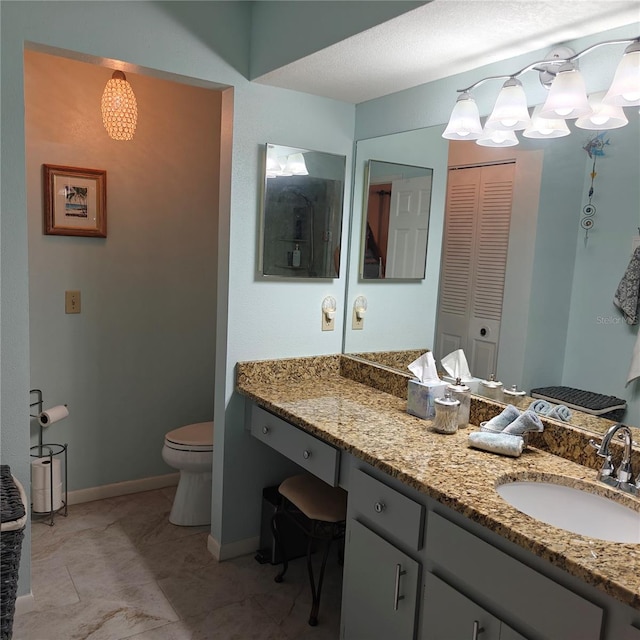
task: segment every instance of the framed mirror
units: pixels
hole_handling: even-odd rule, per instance
[[[425,167],[373,160],[369,160],[367,164],[363,226],[361,239],[360,278],[368,280],[423,279],[425,275],[433,170]]]
[[[262,201],[259,264],[258,270],[264,276],[274,276],[290,278],[338,278],[340,270],[340,241],[342,224],[346,157],[339,155],[268,143],[264,147],[264,184]]]

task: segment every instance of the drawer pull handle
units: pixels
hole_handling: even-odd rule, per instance
[[[377,513],[382,513],[386,508],[386,506],[384,502],[377,502],[374,504],[374,508],[376,512]]]
[[[307,450],[304,450],[303,453],[303,458],[306,460],[310,458],[311,456],[311,451]]]
[[[270,432],[270,430],[268,426],[263,426],[262,428],[262,432],[265,436],[266,435]]]
[[[474,619],[473,627],[473,631],[472,640],[478,640],[479,635],[484,632],[484,628],[480,626],[480,625],[479,621],[475,620]]]
[[[400,600],[404,599],[405,595],[400,595],[400,577],[406,575],[406,571],[402,569],[401,565],[397,563],[396,568],[395,577],[394,600],[394,611],[398,611],[398,605]]]

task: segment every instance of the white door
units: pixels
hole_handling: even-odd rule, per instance
[[[496,370],[513,193],[514,163],[449,170],[436,335],[436,357],[440,358],[458,348],[464,349],[472,375],[486,379]]]
[[[389,231],[387,249],[387,259],[386,278],[423,278],[425,274],[426,255],[432,180],[431,176],[393,180],[390,208]]]

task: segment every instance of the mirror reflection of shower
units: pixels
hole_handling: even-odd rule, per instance
[[[263,275],[300,278],[335,278],[339,276],[340,252],[345,165],[345,157],[290,147],[268,144],[265,153],[265,185],[262,203],[261,254],[260,271]]]

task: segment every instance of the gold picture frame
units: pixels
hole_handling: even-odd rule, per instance
[[[81,236],[107,238],[106,181],[106,171],[102,170],[43,164],[44,199],[44,234],[51,235]]]

